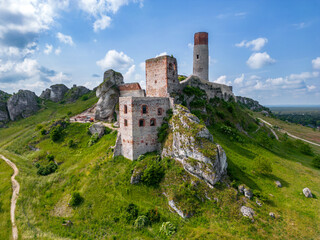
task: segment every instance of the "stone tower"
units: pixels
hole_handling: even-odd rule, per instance
[[[208,33],[206,32],[199,32],[194,34],[194,42],[193,63],[193,75],[195,75],[204,80],[209,81],[209,64],[208,43]]]
[[[162,56],[146,60],[146,96],[151,97],[170,97],[170,93],[177,91],[180,87],[178,79],[178,75],[177,62],[175,58],[170,56]]]

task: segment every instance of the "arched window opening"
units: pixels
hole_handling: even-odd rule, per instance
[[[157,114],[159,115],[157,116],[161,116],[163,112],[163,109],[162,108],[158,108]]]
[[[142,105],[142,114],[147,114],[147,105]]]
[[[150,121],[150,126],[156,126],[156,119],[152,118]]]
[[[145,120],[144,119],[140,119],[139,122],[139,127],[144,127],[145,125]]]
[[[128,122],[126,118],[124,121],[124,126],[128,126]]]
[[[199,59],[199,55],[197,55],[196,58]]]
[[[124,104],[124,113],[127,114],[128,109],[126,104],[125,106]]]

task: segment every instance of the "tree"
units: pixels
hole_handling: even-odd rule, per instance
[[[320,168],[320,155],[318,155],[315,157],[314,158],[312,161],[313,166],[317,168]]]
[[[267,159],[263,158],[259,156],[260,157],[255,158],[254,161],[255,159],[254,165],[254,169],[258,174],[267,175],[271,173],[272,173],[272,169],[271,162]]]

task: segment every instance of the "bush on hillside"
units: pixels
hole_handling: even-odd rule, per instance
[[[82,101],[85,101],[89,99],[88,95],[83,95],[81,98]]]
[[[318,155],[315,157],[314,158],[312,161],[313,166],[317,168],[320,168],[320,155]]]
[[[134,223],[134,227],[137,229],[141,229],[149,225],[149,221],[147,217],[144,215],[139,216],[137,219],[136,219]]]
[[[76,144],[73,139],[70,139],[68,142],[68,147],[71,148],[75,147],[76,145]]]
[[[80,194],[79,192],[73,192],[72,195],[69,205],[70,203],[70,206],[75,207],[80,205],[84,200],[84,199]]]
[[[51,140],[55,142],[59,140],[62,136],[63,128],[62,129],[61,125],[56,125],[58,126],[53,127],[50,132],[50,136]]]
[[[160,229],[160,233],[162,233],[168,236],[169,236],[173,235],[176,231],[176,227],[170,222],[163,222],[163,223]]]
[[[58,168],[57,164],[53,163],[55,162],[51,162],[46,166],[42,166],[40,165],[37,172],[38,175],[45,176],[55,172]]]
[[[54,161],[54,155],[50,154],[49,153],[46,157],[49,162],[52,161]]]
[[[304,143],[300,140],[298,140],[299,146],[300,144],[299,148],[300,152],[306,155],[312,156],[313,154],[312,148],[311,148],[309,144]]]
[[[127,223],[131,222],[131,221],[136,219],[138,215],[138,208],[135,204],[131,203],[125,208],[125,210],[123,214],[124,217]]]
[[[160,221],[160,214],[158,210],[159,209],[154,208],[156,209],[151,209],[147,212],[146,216],[147,216],[150,222],[151,223],[155,223]]]
[[[153,160],[148,163],[148,164],[141,177],[141,182],[146,185],[149,186],[158,186],[164,176],[165,171],[164,170],[163,166],[156,160]]]
[[[267,175],[272,173],[272,169],[271,162],[267,159],[260,157],[258,157],[254,159],[254,169],[256,173],[264,175]]]
[[[99,138],[98,133],[96,133],[92,135],[88,143],[88,146],[92,146],[93,145],[97,142],[98,142]]]

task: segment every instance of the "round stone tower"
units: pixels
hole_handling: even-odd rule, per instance
[[[208,43],[208,33],[206,32],[199,32],[194,34],[194,42],[193,63],[193,75],[195,75],[204,80],[209,81],[209,64]]]

